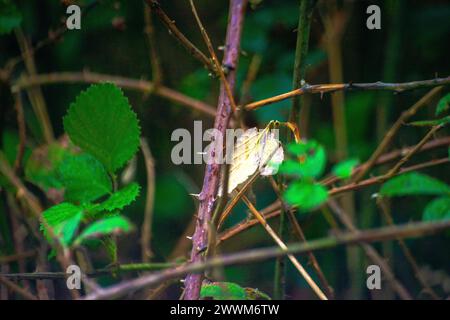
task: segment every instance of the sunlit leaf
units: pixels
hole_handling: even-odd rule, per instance
[[[328,193],[326,189],[322,185],[311,182],[303,181],[296,181],[289,185],[287,189],[284,194],[284,199],[291,205],[296,206],[302,211],[308,211],[314,209],[318,207],[325,202],[328,198]]]
[[[68,245],[73,237],[74,234],[82,218],[83,211],[81,207],[75,205],[70,203],[62,203],[49,208],[43,212],[43,218],[48,226],[53,229],[53,231],[60,240],[64,245]],[[45,236],[50,240],[46,226],[43,224],[41,224],[41,230],[43,230]]]
[[[425,221],[430,221],[439,220],[450,219],[450,197],[441,197],[431,201],[426,207],[423,214],[422,220]]]
[[[131,231],[133,227],[131,223],[123,216],[114,216],[108,218],[102,219],[94,222],[84,229],[82,233],[79,235],[75,241],[75,244],[81,244],[85,239],[101,237],[112,234],[118,234],[127,233]]]
[[[91,85],[87,90],[82,92],[71,105],[66,116],[64,118],[64,128],[69,135],[72,141],[86,151],[93,155],[103,163],[109,172],[113,172],[122,167],[134,154],[137,150],[139,145],[140,129],[136,115],[132,110],[127,99],[119,88],[113,84],[109,83]]]
[[[332,170],[334,174],[338,177],[342,179],[346,179],[350,177],[352,174],[354,168],[358,165],[359,161],[358,159],[350,159],[339,163],[334,166]]]
[[[320,144],[313,140],[308,141],[302,141],[299,143],[292,143],[287,146],[287,150],[292,154],[298,157],[300,165],[298,175],[305,177],[312,177],[316,178],[320,176],[323,172],[325,167],[326,161],[326,156],[325,149]]]
[[[203,299],[226,300],[246,300],[247,296],[246,292],[244,288],[234,283],[230,282],[213,282],[206,284],[202,285],[200,296]]]
[[[393,196],[416,195],[424,194],[425,195],[442,195],[450,193],[450,187],[444,183],[440,181],[423,174],[416,172],[409,172],[411,173],[406,173],[393,178],[388,181],[381,186],[380,194],[384,196]]]

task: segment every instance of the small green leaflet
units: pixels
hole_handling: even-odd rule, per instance
[[[84,229],[82,233],[78,236],[74,243],[77,245],[81,244],[84,240],[92,238],[101,237],[106,235],[122,233],[128,233],[133,229],[132,225],[125,217],[121,216],[112,216],[114,217],[105,218],[94,222]]]
[[[95,200],[102,196],[111,192],[112,190],[112,186],[111,181],[103,165],[94,157],[88,154],[82,154],[69,157],[62,162],[58,169],[59,177],[65,188],[64,200],[83,203]]]
[[[136,114],[132,110],[128,100],[117,86],[111,83],[103,83],[101,84],[92,85],[85,91],[81,92],[72,104],[63,120],[65,129],[74,143],[100,160],[105,166],[108,172],[112,173],[123,166],[126,162],[130,160],[137,150],[139,145],[140,129]]]
[[[450,187],[444,183],[440,181],[423,174],[415,172],[406,173],[393,178],[388,181],[381,186],[380,194],[384,196],[393,196],[416,195],[443,195],[450,194]]]
[[[246,300],[247,296],[246,292],[244,288],[234,283],[230,282],[213,282],[211,283],[202,285],[200,296],[203,299],[226,300]]]
[[[450,93],[449,93],[442,98],[441,98],[437,105],[436,112],[435,111],[436,116],[450,109]]]
[[[432,221],[439,220],[450,219],[450,197],[446,196],[448,197],[442,197],[432,200],[426,207],[423,214],[422,220],[425,221]]]
[[[305,181],[296,181],[289,185],[287,189],[284,194],[284,199],[291,205],[296,206],[302,211],[309,211],[314,209],[318,207],[325,202],[328,198],[328,193],[325,187],[319,184],[311,182]]]
[[[210,282],[202,285],[200,296],[203,299],[226,300],[259,300],[263,299],[268,300],[272,299],[266,294],[262,292],[257,289],[251,288],[244,288],[235,283],[229,282]]]
[[[15,5],[9,0],[0,0],[0,35],[5,34],[11,32],[15,28],[19,26],[22,20],[22,16]]]
[[[359,160],[357,159],[350,159],[341,162],[335,165],[332,170],[334,174],[338,177],[342,179],[346,179],[350,177],[351,177],[354,168],[359,164]]]
[[[286,149],[292,154],[299,158],[298,165],[297,165],[292,161],[287,161],[281,165],[279,172],[304,177],[311,177],[315,178],[319,177],[322,173],[325,167],[326,161],[326,156],[325,149],[319,144],[313,140],[309,140],[311,141],[289,144]]]
[[[127,186],[114,193],[106,200],[93,208],[94,211],[110,211],[119,210],[123,208],[133,202],[139,194],[140,190],[140,186],[136,183],[132,183]]]
[[[66,245],[69,244],[82,218],[83,210],[79,207],[73,204],[64,202],[49,208],[42,213],[43,218],[50,228],[52,228],[55,233],[60,239],[62,243]],[[44,224],[41,224],[41,230],[43,230],[45,236],[49,239],[46,228],[45,228]]]

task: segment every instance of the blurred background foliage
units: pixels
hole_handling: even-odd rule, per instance
[[[344,82],[363,82],[386,81],[401,82],[432,78],[436,75],[447,77],[450,73],[450,2],[445,0],[421,1],[331,1],[347,18],[341,41],[343,78]],[[152,245],[155,261],[165,261],[186,231],[196,210],[197,201],[188,194],[201,191],[204,165],[174,165],[169,157],[175,143],[170,140],[172,131],[177,128],[193,129],[193,120],[203,120],[203,129],[213,126],[211,118],[156,96],[132,91],[125,91],[140,120],[143,134],[147,139],[155,161],[156,183]],[[102,0],[82,18],[82,30],[67,31],[61,40],[43,48],[35,56],[38,73],[85,70],[140,79],[152,79],[151,61],[144,34],[143,1]],[[299,4],[297,0],[264,0],[247,9],[242,41],[242,54],[239,61],[236,91],[237,98],[255,101],[291,90]],[[353,92],[345,94],[345,115],[348,139],[348,156],[366,160],[379,142],[380,134],[377,130],[381,123],[384,130],[406,109],[426,93],[426,88],[398,94],[375,92]],[[168,34],[167,29],[154,17],[156,48],[162,64],[164,85],[215,106],[218,98],[218,82]],[[302,136],[316,139],[325,146],[329,159],[327,171],[337,162],[330,94],[306,97]],[[20,0],[15,2],[23,17],[21,28],[34,45],[57,28],[65,17],[64,1],[38,1]],[[312,21],[306,81],[311,84],[330,82],[325,32],[320,10],[316,9]],[[421,267],[450,274],[449,237],[443,235],[407,241]],[[62,117],[78,93],[88,85],[82,84],[56,84],[42,87],[56,136],[63,134]],[[344,247],[317,253],[319,262],[339,298],[347,298],[351,284]],[[225,268],[224,279],[272,293],[274,261],[241,267]],[[228,12],[227,1],[197,0],[199,13],[215,47],[223,45]],[[8,89],[3,84],[0,93],[0,120],[2,148],[6,154],[14,154],[18,139],[16,116]],[[205,48],[187,1],[161,0],[162,7],[189,39],[205,52]],[[378,191],[379,185],[355,193],[356,224],[362,228],[377,227],[383,224],[371,195]],[[425,196],[396,198],[392,203],[392,211],[397,223],[420,219],[424,206],[431,199]],[[225,242],[219,249],[223,253],[273,244],[269,237],[257,226]],[[247,124],[263,127],[270,120],[287,120],[292,101],[286,100],[245,115]],[[144,187],[138,200],[124,212],[137,226],[141,226],[146,194],[145,164],[139,152],[134,178]],[[398,277],[412,292],[420,292],[420,288],[397,246],[386,253]],[[328,235],[329,226],[319,211],[297,216],[309,240]],[[29,100],[23,98],[28,132],[27,152],[43,144],[44,140]],[[140,261],[139,232],[120,238],[119,261],[123,263]],[[288,265],[287,292],[289,298],[312,298],[312,293],[291,267]],[[1,254],[8,254],[14,250],[2,192],[0,211]],[[403,127],[395,140],[392,150],[414,144],[426,133],[422,127]],[[4,66],[9,59],[20,54],[14,33],[0,36],[0,65]],[[263,208],[277,199],[266,180],[261,179],[254,187],[258,208]],[[382,14],[382,30],[366,29],[366,9],[369,4],[379,4]],[[243,87],[250,65],[256,59],[260,63],[256,78],[246,93]],[[367,298],[371,295],[365,288],[365,266],[371,263],[362,259],[362,282],[357,284],[359,295],[350,298]],[[449,182],[448,165],[425,170],[429,174]],[[247,216],[244,205],[238,205],[226,225],[231,226]],[[176,283],[161,297],[178,298],[181,287]],[[422,110],[415,118],[423,119],[434,113],[434,106]],[[100,251],[93,261],[101,268],[107,260]],[[15,70],[14,77],[19,78],[25,69],[21,63]],[[414,157],[413,162],[431,158],[427,153]],[[432,157],[444,156],[447,150],[434,150]],[[386,108],[382,119],[377,109],[383,103]],[[82,6],[89,5],[93,0],[75,1]],[[106,284],[119,280],[106,277],[102,281]],[[376,245],[382,253],[386,247]],[[25,245],[33,249],[34,242]],[[387,289],[382,292],[388,298]]]

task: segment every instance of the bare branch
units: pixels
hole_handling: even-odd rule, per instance
[[[254,110],[266,105],[271,104],[300,95],[307,94],[320,94],[329,93],[337,91],[362,91],[385,90],[399,93],[405,91],[420,88],[432,87],[450,84],[450,76],[443,78],[438,78],[427,80],[417,81],[402,83],[384,83],[379,81],[372,83],[352,83],[330,84],[323,84],[311,85],[307,84],[300,88],[295,90],[262,100],[247,104],[243,108],[250,110]]]
[[[450,221],[441,221],[439,222],[418,222],[363,231],[356,233],[351,232],[306,242],[291,244],[286,251],[275,247],[248,250],[233,254],[220,256],[204,262],[198,262],[186,264],[186,265],[157,272],[115,285],[84,297],[83,299],[89,300],[108,299],[120,297],[130,292],[158,284],[169,279],[177,278],[190,273],[196,273],[216,267],[233,265],[254,263],[289,254],[297,254],[319,250],[330,249],[340,245],[349,245],[382,241],[386,241],[399,238],[416,238],[450,229]]]

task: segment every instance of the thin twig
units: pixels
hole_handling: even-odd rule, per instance
[[[0,256],[0,264],[6,264],[19,260],[28,258],[33,257],[36,255],[36,250],[30,250],[23,252],[14,254],[12,255],[4,256]]]
[[[399,238],[398,237],[397,241],[403,253],[411,267],[414,273],[414,275],[419,282],[422,287],[423,287],[424,291],[428,293],[433,299],[438,300],[440,299],[434,290],[428,285],[426,281],[422,275],[420,268],[418,265],[416,260],[403,239]],[[394,220],[386,203],[383,198],[378,198],[377,203],[386,221],[388,226],[394,226],[395,224]]]
[[[154,160],[151,153],[149,146],[145,138],[141,138],[141,148],[144,158],[147,175],[147,188],[146,201],[144,213],[144,218],[142,226],[141,235],[141,255],[144,262],[149,262],[153,255],[151,248],[152,229],[153,221],[154,194],[155,190],[155,177]]]
[[[182,264],[180,263],[134,263],[130,264],[115,265],[110,268],[99,269],[86,274],[90,278],[100,277],[106,275],[111,275],[117,273],[139,272],[144,271],[154,271],[176,267]],[[54,279],[64,279],[68,275],[64,272],[35,272],[31,273],[18,273],[0,274],[2,276],[9,279],[20,280],[28,279],[29,280]]]
[[[413,148],[386,174],[384,180],[388,179],[394,175],[398,173],[402,166],[415,154],[416,154],[427,141],[432,138],[435,133],[442,128],[443,128],[443,125],[436,125],[438,126],[433,126],[429,131],[414,148]]]
[[[175,21],[168,17],[166,13],[162,9],[158,1],[152,0],[144,0],[152,9],[159,18],[164,25],[169,29],[169,33],[195,58],[201,62],[212,74],[217,74],[213,63],[208,59],[206,55],[187,39],[183,33],[176,27]]]
[[[416,146],[410,146],[395,150],[384,154],[378,158],[374,165],[378,165],[387,163],[405,155]],[[440,137],[442,138],[437,138],[429,142],[422,146],[418,152],[421,152],[441,147],[450,145],[450,137]],[[320,183],[327,186],[336,183],[341,179],[336,176],[332,175],[320,181]],[[364,163],[354,169],[351,176],[354,176],[367,165]]]
[[[4,277],[5,276],[0,275],[0,283],[1,283],[11,290],[17,293],[21,296],[28,300],[39,300],[38,298],[27,290],[23,288],[11,281]]]
[[[274,177],[269,177],[270,182],[273,189],[281,203],[283,207],[282,209],[287,213],[290,222],[297,237],[300,241],[307,242],[306,238],[302,229],[295,216],[294,210],[287,205],[284,201],[281,193],[279,187],[273,178]],[[314,254],[310,251],[307,253],[310,263],[315,271],[322,285],[326,289],[327,295],[330,299],[334,298],[334,291],[333,289],[327,280]]]
[[[214,116],[216,113],[215,108],[203,102],[187,96],[175,90],[162,86],[155,88],[152,82],[139,79],[134,79],[118,76],[95,73],[87,71],[81,72],[61,72],[35,75],[30,77],[22,77],[15,82],[12,87],[12,92],[17,92],[25,88],[31,87],[35,85],[43,85],[61,83],[90,83],[111,82],[125,89],[136,90],[146,93],[152,92],[159,96],[167,99],[173,102],[179,103],[201,112],[209,116]]]
[[[208,231],[211,217],[216,199],[216,195],[220,181],[220,163],[215,162],[206,166],[204,180],[201,192],[199,198],[200,202],[197,217],[197,221],[195,231],[192,240],[193,244],[191,254],[191,259],[192,263],[204,261],[204,256],[202,252],[207,244],[208,240]],[[230,66],[230,71],[227,75],[227,81],[230,86],[230,90],[234,88],[235,82],[237,64],[239,56],[241,33],[247,0],[230,0],[229,18],[225,46],[225,50],[222,64]],[[222,82],[219,96],[218,107],[215,120],[214,128],[224,136],[232,113],[231,103]],[[203,278],[203,274],[189,274],[185,280],[185,285],[184,298],[188,300],[194,300],[198,299]]]
[[[243,202],[246,204],[250,211],[282,250],[287,250],[288,248],[287,246],[280,238],[270,226],[264,218],[258,211],[245,195],[242,198]],[[294,266],[299,272],[303,277],[318,297],[322,300],[328,300],[328,299],[319,287],[303,267],[300,263],[292,254],[288,254],[287,256]]]
[[[160,61],[158,53],[156,47],[156,42],[152,18],[152,11],[150,6],[144,4],[144,19],[145,25],[144,32],[146,36],[147,44],[149,48],[149,56],[152,69],[152,79],[155,87],[157,88],[162,83],[163,79],[163,75]]]
[[[190,2],[191,8],[197,23],[200,29],[203,38],[210,54],[211,58],[220,77],[222,84],[224,87],[230,103],[233,113],[235,113],[237,108],[232,91],[224,73],[223,69],[219,62],[210,39],[202,23],[198,14],[195,6],[193,0],[189,0]]]
[[[351,183],[340,187],[336,187],[329,190],[329,195],[334,196],[342,193],[351,191],[372,185],[382,183],[388,179],[388,178],[392,178],[395,174],[388,175],[384,174],[384,175],[377,176],[363,180],[357,183]],[[426,168],[437,165],[448,163],[450,162],[450,158],[444,158],[440,159],[437,159],[429,161],[408,167],[400,170],[397,174],[404,173]]]
[[[49,116],[45,100],[42,93],[41,89],[38,85],[34,85],[27,90],[30,101],[32,105],[37,118],[39,120],[43,135],[46,142],[50,143],[54,141],[54,134],[52,125]],[[30,46],[28,40],[25,36],[20,28],[16,30],[16,36],[23,55],[24,56],[27,73],[31,76],[37,75],[37,69],[35,63],[34,58],[30,50]]]
[[[398,237],[405,238],[416,238],[450,229],[450,221],[440,221],[438,222],[418,222],[369,230],[361,231],[357,233],[350,232],[306,242],[291,244],[287,250],[282,250],[278,247],[274,247],[259,249],[252,249],[233,254],[227,255],[217,256],[211,260],[186,264],[177,268],[173,268],[143,276],[129,281],[125,281],[110,287],[84,297],[83,299],[90,300],[108,299],[120,297],[128,293],[154,285],[156,285],[164,281],[180,277],[186,274],[201,272],[219,266],[224,266],[253,263],[273,258],[278,256],[290,254],[298,254],[307,252],[334,248],[340,245],[348,245],[392,240]]]
[[[384,275],[391,285],[391,286],[403,300],[411,300],[412,298],[410,294],[402,284],[396,279],[394,274],[390,267],[387,263],[378,253],[372,246],[366,243],[361,244],[361,246],[364,251],[369,259],[370,259],[383,270]],[[339,206],[333,198],[328,201],[329,206],[336,216],[350,233],[357,235],[361,233],[361,231],[357,229],[352,220]]]
[[[19,143],[18,147],[17,154],[14,164],[14,169],[17,173],[21,168],[24,155],[25,151],[26,139],[26,128],[25,119],[22,101],[20,93],[14,94],[15,100],[15,108],[17,115],[17,121],[19,133]]]
[[[329,196],[335,196],[342,193],[366,187],[372,185],[377,184],[382,182],[383,175],[378,176],[361,181],[358,183],[345,185],[340,187],[336,187],[329,190]],[[231,228],[224,231],[219,235],[218,240],[218,244],[231,238],[259,224],[256,219],[252,219],[243,222]],[[450,162],[450,159],[447,157],[445,158],[433,160],[401,169],[399,173],[404,173],[418,170],[426,168],[437,165],[445,164]],[[281,210],[280,209],[281,204],[277,200],[277,202],[270,206],[271,210],[264,214],[265,220],[270,219],[279,216]]]
[[[403,124],[411,117],[416,114],[418,110],[427,104],[435,95],[441,91],[442,87],[436,87],[430,91],[412,106],[401,114],[401,115],[394,124],[389,130],[386,134],[369,159],[351,181],[357,182],[363,178],[367,172],[371,169],[378,159],[386,149],[389,145],[396,134]]]
[[[330,84],[322,84],[312,85],[306,84],[300,88],[292,91],[275,96],[251,103],[245,105],[244,108],[248,110],[254,110],[266,105],[271,104],[300,95],[307,94],[320,94],[329,93],[337,91],[362,91],[385,90],[399,93],[405,91],[420,88],[432,87],[446,85],[450,84],[450,75],[449,77],[401,83],[385,83],[380,81],[371,83],[352,83]]]

